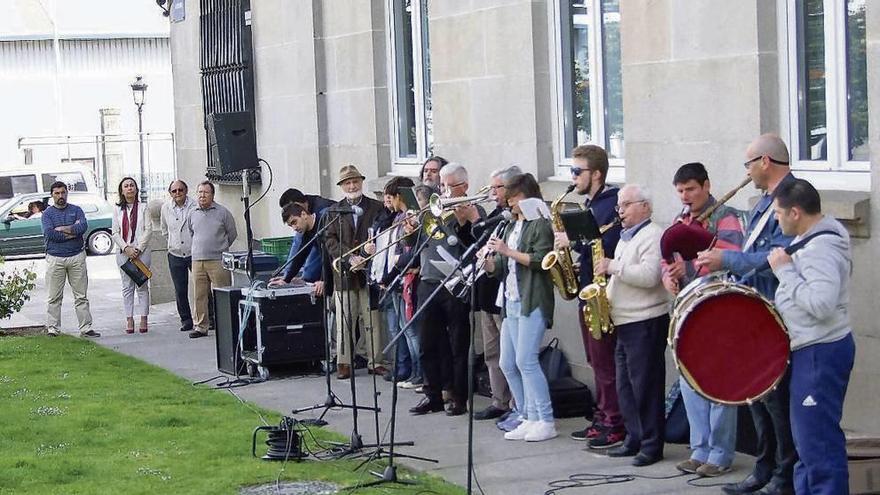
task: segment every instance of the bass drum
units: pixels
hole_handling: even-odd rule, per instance
[[[701,395],[714,402],[732,405],[750,404],[760,399],[775,388],[784,376],[789,362],[789,336],[783,321],[772,304],[753,288],[733,282],[721,275],[712,274],[695,280],[686,286],[675,300],[669,331],[669,344],[672,349],[676,365],[687,382]]]

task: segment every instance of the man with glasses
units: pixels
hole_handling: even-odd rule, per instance
[[[469,306],[445,289],[441,289],[427,305],[421,316],[421,340],[420,357],[425,383],[424,387],[425,397],[419,404],[409,410],[411,414],[420,415],[445,410],[448,416],[458,416],[467,412],[466,402],[468,393],[467,372],[470,327],[469,318]],[[438,250],[442,245],[453,257],[460,258],[468,246],[475,241],[470,228],[484,216],[481,209],[472,205],[456,207],[451,218],[438,220],[445,224],[445,238],[441,240],[432,237],[420,254],[420,281],[417,291],[419,304],[423,305],[445,277],[442,271],[430,262],[443,260]],[[464,167],[455,163],[449,163],[440,170],[440,186],[445,196],[452,198],[466,196],[468,188],[468,173]],[[451,397],[447,404],[443,403],[442,392],[446,384],[451,384]],[[416,245],[420,245],[426,234],[423,229],[414,241]],[[448,242],[451,235],[455,235],[459,241],[450,245]],[[451,362],[451,377],[443,371]]]
[[[511,403],[512,397],[508,384],[500,367],[500,333],[501,323],[500,308],[495,304],[501,280],[495,277],[484,276],[477,281],[475,286],[476,294],[476,310],[481,311],[481,329],[484,352],[484,358],[488,371],[492,398],[492,402],[486,409],[474,413],[474,420],[487,420],[499,418],[511,410]],[[487,215],[487,220],[499,215],[508,207],[506,199],[506,190],[504,185],[510,178],[523,174],[518,166],[514,165],[509,167],[493,171],[490,175],[490,181],[491,193],[496,203],[495,209]],[[474,232],[475,237],[481,236],[483,231]]]
[[[189,226],[191,212],[196,208],[196,204],[188,195],[188,185],[183,181],[178,179],[173,181],[168,188],[170,199],[162,204],[160,215],[160,225],[162,234],[167,240],[167,251],[168,265],[174,288],[176,304],[181,326],[179,330],[185,332],[193,331],[193,321],[188,294],[188,285],[189,273],[192,268],[192,237]]]
[[[742,277],[765,263],[770,252],[775,248],[788,246],[792,238],[784,234],[773,212],[772,206],[776,191],[780,186],[795,181],[790,172],[788,148],[778,136],[766,134],[755,139],[746,150],[747,160],[744,165],[754,184],[765,193],[748,214],[746,239],[741,252],[715,248],[698,254],[697,265],[710,271],[725,270]],[[753,493],[766,494],[793,494],[793,467],[797,457],[793,443],[789,417],[789,390],[790,374],[786,373],[779,385],[763,399],[749,406],[758,437],[756,463],[751,474],[743,481],[722,487],[727,494]],[[779,282],[771,270],[764,270],[743,281],[747,285],[752,286],[769,300],[773,300]]]
[[[618,401],[615,360],[616,337],[614,333],[605,334],[601,340],[594,339],[590,334],[587,322],[582,318],[578,318],[587,359],[594,372],[597,408],[591,423],[585,429],[573,432],[570,437],[575,440],[588,442],[589,448],[604,449],[620,445],[626,434]],[[601,147],[594,145],[581,145],[572,150],[571,174],[576,193],[587,197],[585,205],[593,214],[599,224],[604,225],[611,223],[618,216],[615,210],[618,200],[619,188],[606,184],[609,165],[607,153]],[[580,242],[571,247],[580,255],[579,283],[582,288],[592,283],[594,275],[591,246]],[[613,254],[620,238],[620,226],[607,230],[602,237],[602,246],[607,255]],[[570,246],[566,232],[556,232],[555,250]],[[584,302],[580,300],[578,314],[582,314]]]
[[[626,438],[622,445],[608,450],[610,457],[633,457],[632,465],[638,467],[654,464],[663,458],[664,424],[665,347],[669,323],[668,296],[661,282],[660,238],[664,229],[651,222],[652,204],[648,191],[639,185],[628,184],[619,191],[616,209],[621,219],[622,231],[612,259],[604,258],[594,266],[594,272],[610,276],[607,291],[617,338],[615,352],[617,389],[620,407],[626,429]]]

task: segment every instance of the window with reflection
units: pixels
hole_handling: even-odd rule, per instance
[[[430,60],[428,46],[428,0],[389,0],[389,19],[392,59],[390,80],[392,89],[393,139],[394,158],[397,163],[416,162],[430,155],[433,142],[431,120],[430,73]]]
[[[621,159],[625,157],[622,100],[622,89],[620,43],[620,21],[619,0],[559,0],[558,18],[560,23],[559,37],[561,60],[561,94],[563,146],[566,157],[576,145],[590,143],[603,144],[611,157]]]
[[[796,0],[794,9],[789,14],[789,25],[794,28],[793,52],[791,58],[797,64],[790,64],[795,73],[791,80],[796,82],[792,118],[792,140],[796,142],[797,160],[808,163],[814,162],[826,170],[845,170],[859,167],[869,160],[866,45],[866,0]]]

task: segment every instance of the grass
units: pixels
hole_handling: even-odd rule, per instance
[[[56,338],[42,337],[0,337],[0,494],[105,494],[133,493],[190,494],[235,494],[245,486],[282,480],[321,480],[348,486],[372,478],[362,471],[353,471],[358,461],[347,460],[290,462],[283,464],[255,459],[250,455],[252,429],[262,424],[257,411],[271,424],[277,425],[281,415],[253,406],[247,407],[227,392],[194,386],[162,369],[101,347],[91,342],[64,336]],[[458,494],[464,491],[435,477],[400,470],[400,478],[416,478],[420,483],[412,488],[395,485],[357,489],[351,494]],[[339,434],[313,427],[318,440],[342,440]]]

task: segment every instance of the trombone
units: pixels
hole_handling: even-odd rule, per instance
[[[361,251],[364,246],[373,242],[381,236],[398,227],[412,218],[421,215],[427,211],[429,207],[427,206],[417,211],[411,210],[407,212],[404,218],[395,222],[385,229],[374,235],[347,251],[339,257],[335,258],[331,264],[333,270],[340,274],[341,271],[341,260],[346,258]],[[364,260],[365,262],[373,257],[379,253],[375,253]],[[403,236],[395,242],[398,242],[407,236]],[[360,266],[361,262],[354,266]]]

